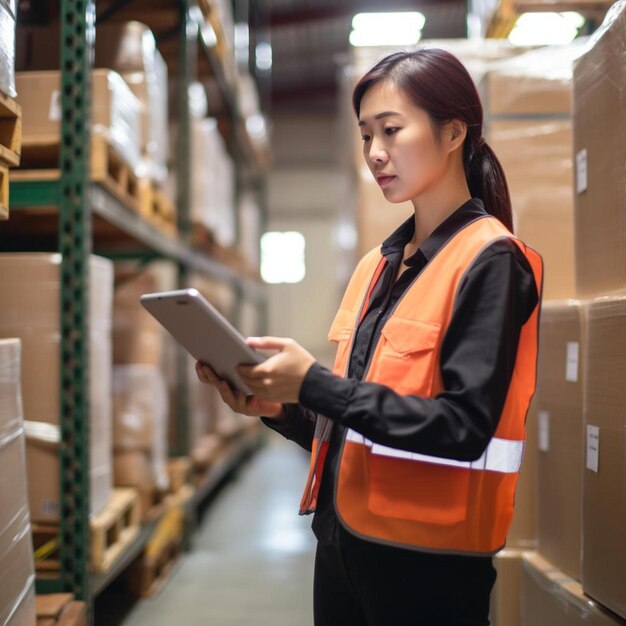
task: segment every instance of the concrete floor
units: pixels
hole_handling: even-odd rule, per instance
[[[299,517],[297,511],[308,464],[307,453],[271,432],[267,444],[242,467],[235,479],[229,482],[209,505],[194,540],[193,550],[185,554],[179,567],[168,584],[155,599],[140,601],[124,609],[122,617],[113,607],[122,598],[112,590],[96,604],[96,626],[109,626],[121,624],[125,626],[250,626],[308,626],[312,624],[312,589],[315,540],[310,529],[310,517]]]

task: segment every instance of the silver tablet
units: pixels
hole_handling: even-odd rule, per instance
[[[220,378],[227,380],[233,388],[249,395],[253,393],[241,379],[234,369],[237,364],[258,364],[267,358],[247,345],[241,334],[195,289],[182,290],[147,294],[140,297],[141,303],[152,316],[197,360],[210,366]]]

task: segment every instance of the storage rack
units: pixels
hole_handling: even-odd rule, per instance
[[[150,17],[166,12],[177,17],[178,24],[169,36],[179,39],[177,65],[179,129],[177,148],[177,207],[178,237],[170,237],[132,212],[103,187],[89,181],[91,71],[96,13],[94,0],[60,0],[61,72],[61,136],[59,162],[60,178],[56,181],[14,181],[10,189],[12,210],[40,207],[58,207],[57,251],[61,253],[61,331],[60,424],[63,444],[61,448],[60,574],[58,579],[37,580],[38,593],[69,592],[87,603],[93,621],[93,600],[132,560],[143,548],[157,520],[144,526],[136,539],[106,574],[92,574],[90,570],[89,483],[89,449],[88,268],[95,218],[113,227],[126,243],[124,255],[143,259],[166,258],[177,262],[180,286],[184,286],[190,271],[198,271],[232,285],[236,293],[235,324],[243,301],[247,299],[256,303],[259,311],[259,333],[265,332],[267,316],[265,292],[261,283],[241,276],[235,271],[191,247],[189,214],[190,196],[190,122],[188,86],[199,70],[198,55],[202,55],[202,67],[215,76],[230,117],[229,139],[238,173],[245,168],[247,176],[238,175],[237,186],[246,185],[256,191],[261,213],[261,233],[266,223],[264,167],[246,135],[233,92],[214,49],[203,42],[199,18],[202,14],[195,0],[164,0],[133,16],[151,26]],[[214,470],[189,506],[195,506],[259,444],[259,435],[247,435]],[[177,454],[187,453],[185,354],[180,350],[178,372],[180,405],[177,411]],[[99,19],[105,19],[121,9],[126,13],[143,4],[142,0],[117,0]],[[235,11],[248,13],[247,1],[236,3]]]

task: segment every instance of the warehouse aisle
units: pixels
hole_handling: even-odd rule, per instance
[[[310,517],[298,517],[297,510],[307,466],[306,453],[278,436],[270,434],[267,444],[243,467],[235,480],[228,483],[207,510],[201,527],[195,538],[193,551],[185,555],[183,562],[171,581],[156,599],[138,602],[123,622],[124,626],[206,626],[212,624],[223,626],[295,626],[306,626],[312,623],[312,579],[315,541],[310,529]]]

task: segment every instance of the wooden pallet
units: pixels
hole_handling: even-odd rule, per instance
[[[162,517],[141,556],[130,566],[126,575],[126,581],[132,593],[141,597],[154,597],[164,586],[171,576],[182,552],[184,536],[184,512],[181,507],[173,507]]]
[[[0,93],[0,164],[11,167],[15,167],[20,164],[20,160],[22,136],[22,109],[15,101],[4,94]]]
[[[90,180],[100,184],[118,198],[122,203],[135,212],[139,213],[141,204],[141,193],[139,179],[130,167],[118,153],[105,137],[99,134],[91,134],[91,160]],[[27,137],[23,142],[20,168],[11,173],[12,180],[20,181],[47,180],[56,180],[60,179],[59,158],[60,137],[56,134],[33,137]]]
[[[140,182],[140,213],[144,219],[170,235],[175,235],[177,231],[176,216],[176,208],[174,203],[159,189],[155,185],[151,179],[142,179]]]
[[[73,594],[46,594],[36,596],[36,612],[37,626],[84,626],[87,622],[87,618],[86,603],[75,601]]]
[[[169,479],[169,490],[170,494],[175,494],[184,486],[191,483],[192,462],[189,457],[180,457],[168,459],[167,468]]]
[[[134,539],[139,531],[140,521],[140,508],[138,495],[135,489],[114,489],[111,499],[104,509],[91,518],[91,555],[92,569],[96,572],[106,572],[117,558]]]
[[[6,220],[9,216],[9,169],[0,165],[0,220]]]

